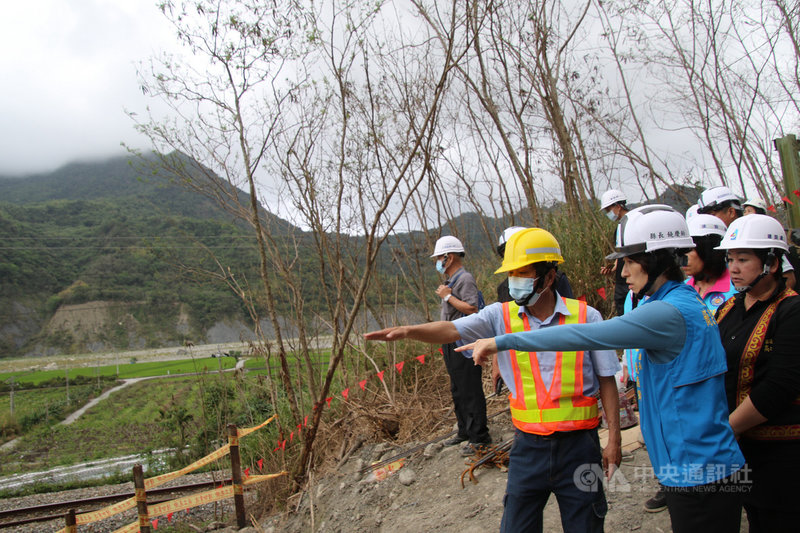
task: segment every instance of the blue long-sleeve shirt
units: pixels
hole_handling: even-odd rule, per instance
[[[502,303],[493,303],[477,313],[457,319],[453,323],[460,335],[460,341],[467,343],[483,338],[487,338],[503,334],[505,330]],[[587,350],[587,356],[584,360],[584,394],[589,396],[595,393],[599,387],[597,376],[613,376],[620,368],[616,354],[609,350]],[[571,313],[557,292],[553,314],[543,320],[539,320],[524,308],[520,308],[519,313],[527,314],[532,330],[544,330],[564,328],[569,326],[559,324],[559,315],[567,316]],[[565,350],[559,346],[552,350],[537,350],[543,380],[547,383],[551,382],[555,366],[556,352]],[[498,356],[498,364],[501,375],[512,395],[516,397],[516,390],[513,370],[508,352],[500,352]],[[587,307],[586,323],[601,322],[603,318],[595,308]]]
[[[683,317],[676,307],[664,301],[655,301],[639,307],[624,315],[601,322],[567,325],[514,334],[499,335],[495,338],[498,350],[539,351],[594,350],[636,348],[646,349],[651,361],[655,363],[666,363],[677,357],[683,347],[686,337],[686,328]]]

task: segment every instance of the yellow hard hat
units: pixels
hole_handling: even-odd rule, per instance
[[[546,262],[564,263],[559,244],[551,233],[541,228],[530,228],[514,233],[508,240],[502,264],[494,273],[499,273],[512,271],[533,263]]]

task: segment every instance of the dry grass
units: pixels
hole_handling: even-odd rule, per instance
[[[453,411],[449,380],[441,357],[431,357],[424,366],[407,367],[402,376],[393,375],[387,379],[385,388],[375,379],[366,391],[357,390],[357,394],[352,391],[347,401],[339,402],[325,413],[315,441],[309,479],[319,479],[341,467],[353,453],[367,443],[389,442],[397,446],[430,439],[432,435],[448,433],[455,422]],[[308,482],[293,495],[290,489],[292,481],[285,477],[265,485],[259,491],[258,507],[265,515],[292,507],[292,502],[310,486]],[[299,456],[300,446],[287,448],[284,457],[269,451],[264,470],[271,471],[290,470],[290,466]],[[490,389],[489,371],[484,371],[485,391]]]

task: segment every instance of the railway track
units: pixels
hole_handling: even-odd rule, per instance
[[[134,496],[134,492],[126,492],[95,497],[63,501],[5,510],[0,511],[0,529],[24,526],[42,522],[46,522],[59,519],[63,521],[65,515],[71,509],[75,509],[77,514],[95,511],[109,504],[125,500]],[[220,481],[208,481],[163,488],[157,488],[147,491],[148,504],[158,503],[205,488],[231,484],[231,479]]]

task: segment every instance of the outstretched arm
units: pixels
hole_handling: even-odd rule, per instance
[[[446,321],[433,322],[408,326],[397,326],[367,333],[363,336],[367,340],[371,340],[394,341],[404,339],[408,339],[415,340],[432,344],[446,344],[454,342],[460,339],[460,335],[452,322]]]
[[[499,351],[510,350],[531,351],[595,350],[634,348],[643,348],[653,350],[652,356],[660,363],[665,363],[678,355],[685,341],[686,331],[684,320],[679,311],[670,304],[658,301],[641,306],[625,315],[601,322],[582,324],[561,325],[525,332],[501,335],[493,338],[480,339],[473,343],[459,347],[458,351],[473,350],[473,359],[476,364],[482,364]]]

